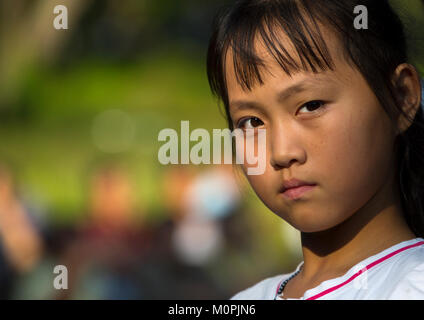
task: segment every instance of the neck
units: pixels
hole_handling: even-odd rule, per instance
[[[310,233],[301,233],[302,248],[304,260],[304,266],[302,272],[302,278],[306,281],[313,281],[319,278],[331,278],[341,276],[357,263],[400,242],[412,239],[416,237],[407,224],[403,216],[403,212],[399,197],[398,189],[393,187],[395,183],[388,183],[369,200],[367,204],[342,223],[328,230]]]

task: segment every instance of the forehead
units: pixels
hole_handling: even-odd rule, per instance
[[[309,68],[302,65],[302,60],[298,51],[295,47],[287,34],[282,29],[277,29],[273,31],[278,36],[279,42],[283,47],[282,51],[286,51],[286,55],[293,59],[299,68],[292,71],[290,75],[286,73],[270,51],[269,46],[266,46],[262,37],[257,35],[254,40],[254,52],[258,58],[260,58],[263,64],[258,66],[258,71],[263,82],[263,84],[254,81],[253,90],[259,85],[266,85],[272,82],[278,81],[282,86],[288,85],[297,79],[302,79],[311,80],[323,78],[332,79],[342,81],[348,81],[352,78],[352,73],[356,71],[345,57],[345,52],[339,39],[331,30],[321,26],[323,40],[326,46],[333,65],[333,70],[326,70],[315,73]],[[225,75],[227,88],[229,97],[235,94],[247,94],[251,92],[242,85],[239,74],[236,71],[236,67],[240,70],[243,63],[238,55],[235,56],[235,51],[230,47],[225,54]],[[314,46],[312,50],[318,50]]]

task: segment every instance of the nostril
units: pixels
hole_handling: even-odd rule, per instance
[[[294,162],[298,162],[297,161],[296,159],[292,159],[287,162],[288,161],[281,160],[279,161],[274,158],[273,157],[270,161],[271,166],[276,170],[280,170],[284,168],[288,168],[291,167]]]

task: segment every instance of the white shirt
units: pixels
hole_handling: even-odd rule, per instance
[[[300,300],[382,300],[390,299],[424,300],[424,238],[416,238],[411,240],[404,241],[367,258],[354,266],[343,276],[324,281],[318,286],[306,291]],[[292,300],[282,298],[283,294],[278,296],[277,291],[281,283],[297,271],[303,263],[302,261],[293,272],[268,278],[247,289],[240,292],[232,297],[231,300]]]

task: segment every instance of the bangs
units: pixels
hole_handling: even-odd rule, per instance
[[[244,90],[250,90],[256,83],[263,84],[261,71],[266,69],[264,60],[260,58],[256,49],[257,44],[262,44],[266,51],[279,65],[286,74],[290,76],[294,73],[302,71],[318,72],[328,70],[334,70],[334,63],[322,35],[322,31],[319,27],[319,21],[316,17],[321,5],[314,5],[313,11],[308,2],[304,1],[286,1],[283,7],[279,1],[269,1],[263,0],[249,5],[246,9],[240,8],[233,11],[217,22],[221,27],[222,33],[216,33],[215,48],[210,48],[208,60],[209,70],[216,70],[208,74],[210,84],[213,93],[223,99],[224,104],[227,100],[226,83],[226,59],[228,51],[232,51],[232,63],[237,81]]]

